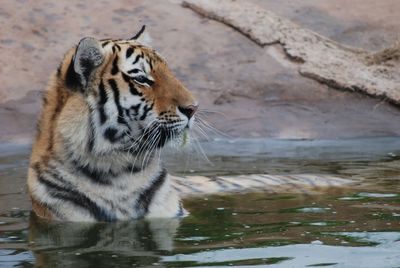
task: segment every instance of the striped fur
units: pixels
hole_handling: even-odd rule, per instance
[[[217,176],[210,177],[202,176],[189,176],[181,177],[171,176],[173,187],[177,189],[181,197],[201,195],[207,195],[229,193],[262,192],[274,194],[279,193],[295,193],[308,195],[311,194],[320,193],[333,188],[348,187],[358,182],[356,180],[323,174],[295,174],[291,175],[285,174],[278,175],[260,174],[249,174],[247,175]]]
[[[193,109],[189,114],[185,108],[197,106],[193,96],[174,76],[162,58],[152,49],[141,44],[139,40],[98,40],[91,38],[84,38],[77,46],[67,52],[58,70],[52,77],[44,97],[42,113],[38,125],[38,133],[32,149],[28,179],[28,187],[34,210],[39,216],[49,219],[72,221],[110,221],[148,217],[171,217],[180,216],[184,214],[178,195],[161,163],[158,150],[170,141],[180,142],[184,128],[189,128],[193,123]]]

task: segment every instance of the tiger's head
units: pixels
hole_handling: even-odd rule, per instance
[[[162,147],[167,141],[182,139],[184,132],[193,125],[194,117],[198,105],[193,96],[188,90],[174,75],[167,65],[164,59],[153,49],[143,44],[137,37],[144,31],[143,27],[141,32],[131,39],[125,40],[99,40],[89,37],[82,39],[77,46],[68,52],[58,71],[58,75],[69,90],[84,97],[88,105],[91,116],[91,124],[95,126],[94,135],[102,140],[96,140],[95,146],[97,150],[116,148],[123,148],[131,150],[148,150]]]

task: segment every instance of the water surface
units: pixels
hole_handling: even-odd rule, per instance
[[[24,186],[27,162],[27,149],[2,147],[0,162],[0,267],[128,267],[141,266],[196,267],[230,266],[305,267],[325,266],[332,267],[400,267],[400,210],[399,165],[400,139],[384,138],[375,139],[335,141],[256,141],[252,140],[214,141],[203,145],[214,165],[210,166],[190,152],[183,156],[184,165],[176,165],[176,159],[170,158],[169,166],[175,174],[199,174],[212,175],[266,173],[271,174],[300,173],[329,174],[359,181],[350,188],[327,189],[316,194],[277,194],[253,193],[198,197],[185,200],[185,205],[192,215],[183,219],[120,222],[91,224],[87,223],[49,223],[31,216]]]

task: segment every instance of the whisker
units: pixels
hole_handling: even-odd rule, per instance
[[[137,157],[141,157],[142,155],[140,154],[144,153],[142,161],[142,169],[143,167],[143,162],[147,155],[148,151],[148,149],[151,143],[148,141],[152,141],[155,139],[152,139],[156,136],[158,127],[157,125],[156,128],[151,130],[151,131],[147,138],[145,144],[144,142],[140,148],[139,152],[137,153]],[[136,162],[136,159],[135,160]]]
[[[222,116],[226,118],[228,118],[226,114],[222,112],[214,110],[203,109],[196,111],[196,116],[197,116],[201,115],[199,116],[205,115],[207,116],[209,114],[217,114]]]
[[[209,164],[213,166],[214,165],[209,159],[205,153],[202,147],[196,137],[192,137],[195,139],[193,139],[195,143],[194,143],[197,147],[199,150],[199,151],[203,157]]]
[[[202,128],[198,123],[196,126],[196,128],[194,128],[194,131],[198,131],[200,134],[206,138],[206,140],[211,140],[211,138],[209,136]]]
[[[134,165],[135,165],[138,158],[142,156],[141,154],[145,149],[148,145],[148,143],[147,142],[143,142],[143,140],[147,134],[147,139],[146,141],[150,140],[154,134],[154,131],[158,128],[157,124],[153,124],[149,124],[149,126],[145,128],[141,136],[140,135],[140,140],[138,139],[139,144],[139,148],[136,151],[136,155],[134,161]],[[153,123],[155,121],[151,122]]]
[[[160,134],[159,131],[152,132],[156,134],[152,135],[151,141],[147,147],[149,149],[147,149],[143,159],[142,162],[142,167],[144,167],[148,165],[148,162],[152,159],[152,155],[155,147],[156,149],[159,138]]]
[[[199,125],[201,125],[208,130],[219,136],[222,136],[228,138],[232,138],[232,136],[221,131],[212,126],[206,121],[204,119],[198,118],[197,117],[197,121]]]

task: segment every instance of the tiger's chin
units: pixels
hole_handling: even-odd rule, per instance
[[[159,149],[164,148],[168,150],[169,149],[180,149],[188,144],[190,140],[190,131],[187,127],[182,129],[176,130],[165,135],[162,135],[159,141],[158,142],[158,147]]]
[[[150,134],[130,141],[125,144],[125,148],[135,154],[142,154],[154,152],[160,150],[164,148],[172,148],[176,149],[181,148],[188,144],[190,140],[190,129],[187,127],[180,129],[173,129],[164,127],[166,128],[161,128],[154,134]]]
[[[184,146],[188,143],[189,137],[189,132],[190,132],[188,128],[183,128],[185,129],[181,129],[170,132],[166,135],[162,136],[160,140],[158,142],[158,148],[180,148]]]
[[[180,130],[169,142],[167,142],[166,146],[170,148],[179,150],[187,146],[191,141],[190,130],[187,128]]]

